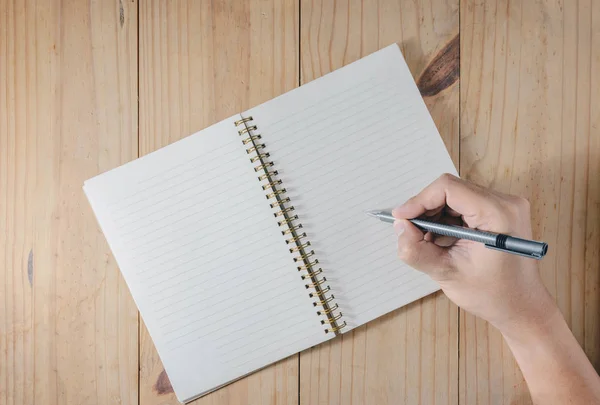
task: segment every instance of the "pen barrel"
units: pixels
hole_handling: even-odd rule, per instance
[[[546,255],[548,247],[547,243],[536,241],[523,239],[506,235],[490,233],[483,231],[436,223],[424,220],[416,219],[410,221],[424,231],[432,232],[433,233],[483,243],[489,247],[500,249],[504,251],[521,254],[529,257],[540,258]]]
[[[496,247],[504,248],[508,250],[524,254],[531,255],[542,258],[546,254],[548,247],[546,243],[537,241],[529,240],[508,236],[506,236],[505,241],[499,240],[497,244],[505,246],[498,246]],[[506,235],[499,235],[500,237]]]
[[[412,219],[411,222],[424,231],[430,232],[441,235],[483,243],[487,245],[496,246],[496,242],[498,235],[482,231],[475,230],[449,225],[441,224],[419,219]]]

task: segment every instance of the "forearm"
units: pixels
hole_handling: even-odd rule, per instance
[[[556,308],[544,322],[524,325],[515,325],[511,328],[507,328],[502,332],[518,363],[528,385],[534,404],[585,404],[600,403],[600,379],[568,327],[560,311]]]
[[[411,223],[410,219],[425,216],[441,222],[453,223],[459,218],[469,228],[530,238],[532,234],[529,203],[525,199],[486,190],[450,175],[444,175],[392,212],[396,220],[394,227],[398,236],[398,257],[416,269],[426,273],[439,284],[447,296],[460,307],[488,321],[502,332],[524,375],[533,398],[537,404],[600,404],[600,379],[567,326],[554,301],[542,283],[536,261],[488,249],[478,243],[462,239],[448,243],[429,237]]]

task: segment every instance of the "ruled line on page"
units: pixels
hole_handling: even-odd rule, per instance
[[[191,159],[167,168],[165,168],[155,175],[145,177],[135,182],[137,187],[138,187],[149,182],[150,180],[154,180],[159,177],[164,177],[168,179],[177,178],[171,172],[176,169],[179,169],[191,163],[195,163],[195,165],[183,171],[183,173],[188,172],[190,168],[205,167],[204,159],[205,155],[200,155]],[[106,203],[107,207],[111,208],[118,205],[122,209],[139,202],[139,200],[124,204],[127,199],[138,195],[140,191],[153,188],[151,185],[145,188],[137,189],[136,187],[136,191],[126,195],[121,196],[117,199]],[[211,153],[215,155],[220,155],[228,158],[222,161],[224,165],[236,161],[240,158],[228,153],[220,154],[231,147],[235,143],[235,139],[233,139],[228,142],[212,150]]]
[[[202,350],[211,350],[205,354],[217,357],[241,346],[247,347],[251,356],[272,352],[287,337],[273,332],[290,317],[296,320],[294,333],[310,338],[313,344],[322,340],[323,329],[309,296],[310,290],[305,289],[260,182],[233,123],[229,120],[186,139],[113,171],[86,182],[86,192],[98,210],[97,215],[146,325],[160,354],[172,363],[174,354],[194,360]],[[235,327],[244,326],[248,334],[241,345]],[[247,364],[241,354],[239,361],[232,358],[230,370],[236,370],[238,362]]]
[[[359,94],[364,93],[361,88],[370,86],[374,90],[381,86],[386,84],[386,80],[377,81],[377,78],[373,77],[368,77],[360,82],[355,82],[353,86],[344,89],[321,98],[318,103],[313,103],[308,105],[304,108],[292,111],[287,115],[283,115],[282,118],[266,123],[265,130],[274,131],[277,125],[284,122],[289,125],[291,121],[291,118],[314,109],[318,111],[325,109],[327,109],[328,105],[331,101],[335,101],[331,104],[336,104],[335,99],[343,96],[345,99],[354,98],[352,92],[356,92]],[[300,122],[299,120],[294,123]]]
[[[454,168],[411,75],[397,48],[391,47],[380,54],[377,67],[382,73],[376,78],[361,67],[351,73],[337,74],[330,87],[347,96],[332,98],[330,93],[304,90],[302,98],[280,98],[276,106],[277,114],[272,114],[268,104],[251,109],[248,113],[258,122],[260,131],[291,198],[299,201],[305,231],[311,234],[312,247],[319,252],[319,260],[340,304],[363,306],[370,302],[392,305],[394,298],[387,302],[380,301],[375,290],[391,285],[400,286],[405,282],[409,288],[422,289],[410,292],[416,296],[431,292],[431,283],[424,275],[413,270],[407,272],[396,257],[394,238],[391,226],[386,227],[371,218],[364,218],[364,209],[388,208],[409,198],[443,172],[454,172]],[[364,323],[368,314],[355,313],[359,319],[350,319],[351,323]],[[366,77],[357,90],[351,90],[356,79]],[[396,297],[397,303],[405,303],[401,297]]]

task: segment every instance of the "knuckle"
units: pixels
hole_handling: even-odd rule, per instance
[[[456,177],[449,173],[444,173],[437,179],[443,184],[447,184],[451,182],[456,180]]]
[[[509,205],[514,214],[518,216],[529,215],[531,207],[529,200],[523,197],[517,196],[513,196],[509,202]]]
[[[436,189],[448,189],[449,185],[454,181],[455,181],[455,177],[448,173],[443,173],[445,174],[440,175],[437,179],[430,184],[429,188]]]
[[[499,232],[510,234],[513,233],[522,228],[527,229],[530,225],[530,202],[525,198],[517,196],[505,196],[499,201],[498,208],[498,212],[494,217],[490,217],[490,223],[497,223]]]
[[[530,202],[527,198],[521,197],[517,197],[517,204],[519,207],[521,209],[526,212],[529,212],[531,208],[531,206]]]

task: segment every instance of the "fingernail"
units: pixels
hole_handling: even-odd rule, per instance
[[[394,228],[394,230],[397,236],[401,236],[404,231],[404,225],[402,222],[396,221],[393,226]]]

